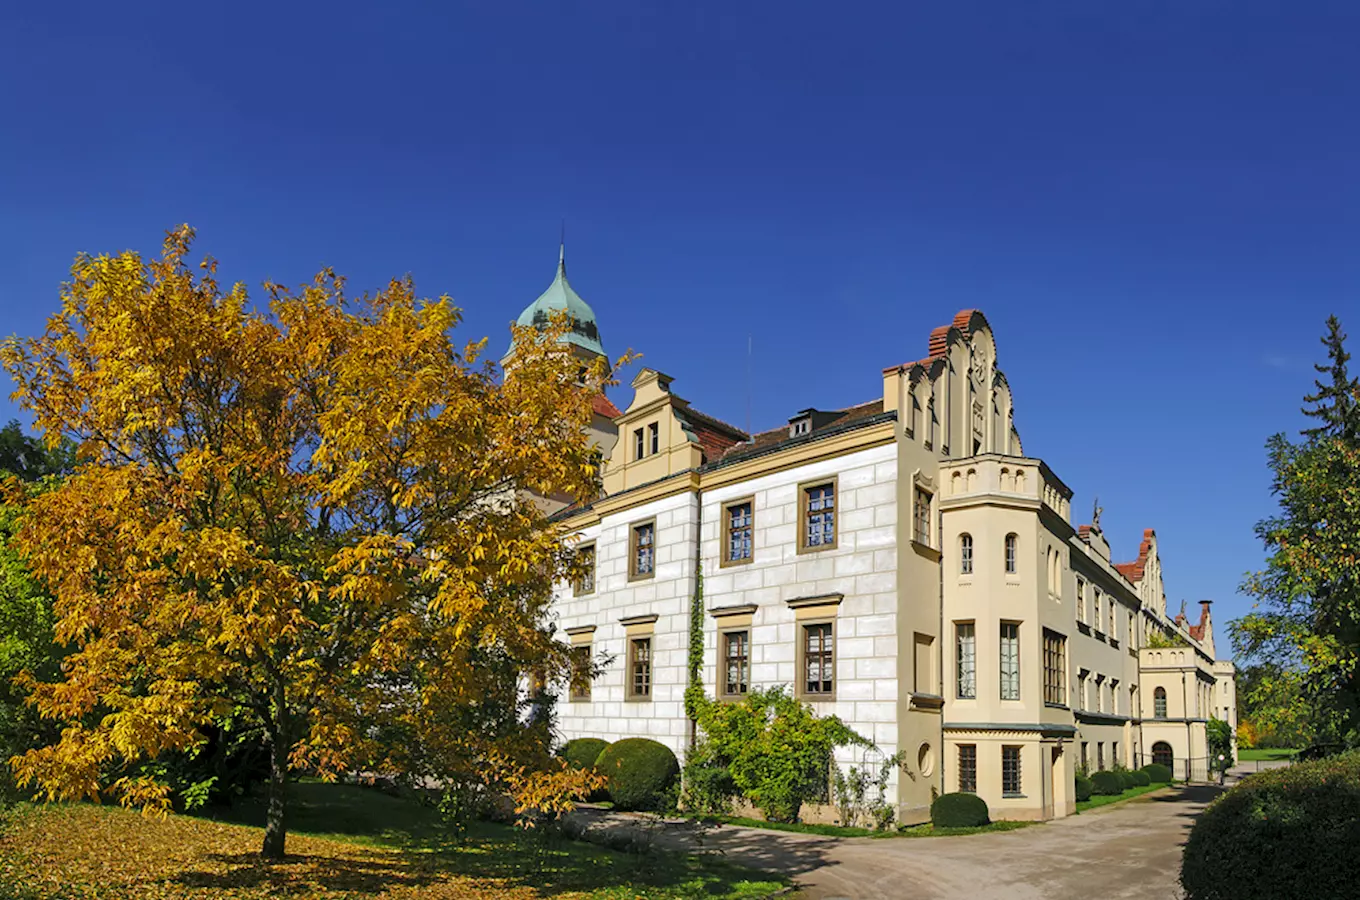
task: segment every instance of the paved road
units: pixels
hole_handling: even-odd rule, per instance
[[[702,849],[719,851],[732,862],[793,876],[808,900],[898,900],[1121,900],[1174,900],[1180,896],[1177,880],[1183,843],[1196,816],[1221,790],[1213,786],[1176,787],[1137,799],[1017,831],[945,838],[841,839],[725,826],[702,836]],[[695,837],[685,831],[666,829],[658,843],[678,849],[695,850]]]

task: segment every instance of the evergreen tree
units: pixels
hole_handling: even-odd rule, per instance
[[[1304,414],[1319,420],[1320,425],[1303,431],[1304,436],[1314,440],[1326,437],[1335,437],[1354,445],[1360,438],[1360,380],[1349,375],[1347,365],[1351,355],[1344,348],[1345,335],[1339,321],[1334,314],[1327,319],[1328,334],[1320,340],[1327,349],[1329,363],[1313,365],[1320,375],[1330,376],[1330,381],[1315,380],[1316,392],[1304,397],[1306,403],[1313,404],[1313,408],[1304,408]]]

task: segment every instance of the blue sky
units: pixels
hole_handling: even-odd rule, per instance
[[[925,355],[927,332],[962,308],[980,307],[993,324],[1027,453],[1044,458],[1074,490],[1083,522],[1097,493],[1117,558],[1132,558],[1144,526],[1159,529],[1171,603],[1214,598],[1219,622],[1247,610],[1235,587],[1263,557],[1251,526],[1273,508],[1262,443],[1271,432],[1297,429],[1326,314],[1339,313],[1360,342],[1360,8],[1352,3],[1152,2],[670,3],[618,2],[338,3],[7,4],[0,18],[0,333],[38,333],[76,251],[156,250],[163,230],[187,220],[229,280],[299,282],[331,264],[364,289],[410,272],[423,294],[450,294],[467,310],[466,331],[503,342],[507,323],[551,281],[563,217],[572,283],[596,309],[608,350],[637,349],[700,409],[743,426],[771,428],[802,407],[840,408],[878,395],[881,367]],[[753,340],[753,378],[745,379],[747,338]]]

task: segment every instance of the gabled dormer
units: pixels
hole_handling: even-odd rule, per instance
[[[809,434],[824,427],[844,415],[844,411],[820,411],[812,408],[808,408],[798,412],[788,420],[789,424],[788,437],[794,438]]]
[[[749,438],[745,432],[691,408],[688,401],[671,392],[671,376],[645,367],[633,381],[634,397],[627,409],[614,420],[618,430],[618,440],[613,447],[604,474],[604,493],[613,494],[693,469],[715,459],[726,449]]]

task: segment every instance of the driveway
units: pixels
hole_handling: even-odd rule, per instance
[[[1215,786],[1197,785],[1170,789],[1074,816],[1010,832],[936,838],[843,839],[725,826],[700,834],[668,827],[657,842],[675,849],[717,851],[734,863],[793,876],[807,900],[897,900],[1117,900],[1174,900],[1180,896],[1177,882],[1183,844],[1196,816],[1221,790]]]

